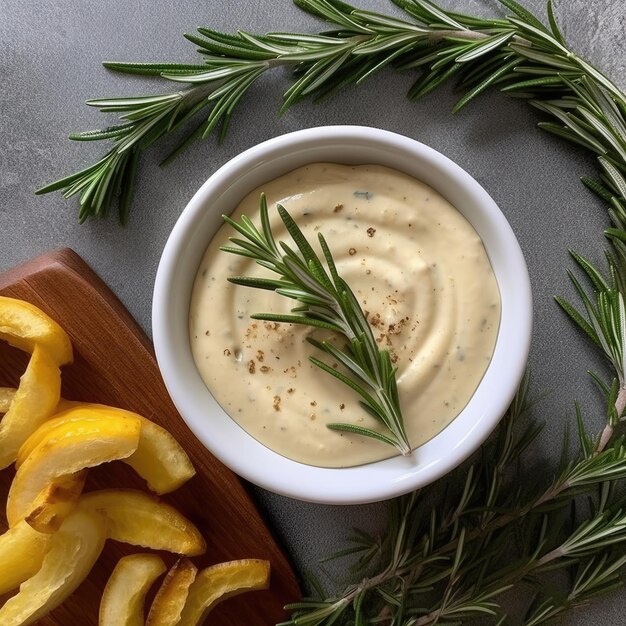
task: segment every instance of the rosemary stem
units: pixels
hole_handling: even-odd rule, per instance
[[[606,446],[612,437],[614,431],[614,427],[609,423],[607,423],[601,434],[596,451],[596,454],[602,451]]]
[[[441,608],[434,611],[417,619],[412,626],[427,626],[436,622],[441,616],[442,612]]]
[[[428,615],[418,619],[414,624],[414,626],[424,626],[432,624],[437,622],[441,615],[441,611],[436,611]]]
[[[467,543],[488,535],[525,516],[533,510],[546,503],[554,499],[570,486],[566,481],[559,485],[551,487],[544,492],[525,506],[515,511],[514,513],[502,514],[492,519],[488,524],[474,528],[473,530],[466,533],[464,540]],[[455,538],[442,546],[434,552],[429,555],[429,559],[433,556],[440,556],[456,550],[459,540]]]
[[[331,605],[333,612],[337,611],[341,611],[350,604],[362,593],[375,588],[385,583],[389,580],[397,576],[397,572],[392,567],[388,567],[382,573],[370,578],[365,578],[359,583],[346,592]],[[320,608],[318,612],[314,613],[309,616],[311,618],[326,617],[329,613],[329,607]],[[316,624],[321,622],[315,622]]]
[[[537,560],[536,565],[538,568],[543,566],[564,556],[562,546],[560,546],[545,554],[544,556]]]
[[[178,92],[189,107],[193,106],[208,96],[212,92],[223,84],[224,80],[218,83],[201,83]]]
[[[489,35],[481,31],[465,29],[463,30],[438,30],[432,31],[427,34],[427,38],[432,41],[438,41],[450,37],[465,39],[469,41],[478,41],[489,37]]]
[[[618,418],[619,419],[622,415],[626,407],[626,386],[622,386],[619,391],[616,401],[615,406]]]
[[[614,433],[614,427],[609,421],[604,428],[599,438],[595,453],[597,454],[603,451],[610,441]],[[622,386],[619,391],[615,404],[616,412],[619,420],[626,408],[626,386]]]
[[[515,584],[524,579],[531,571],[540,567],[540,561],[529,562],[518,568],[501,576],[494,576],[495,582],[491,588],[497,590],[492,593],[492,597],[509,589]],[[455,607],[447,606],[445,604],[412,622],[410,626],[429,626],[438,623],[443,618],[450,616],[450,609]],[[458,607],[471,598],[471,592],[467,592],[455,599],[455,605]],[[550,561],[558,558],[563,555],[561,554],[551,556]],[[453,579],[451,581],[453,585],[457,579]]]

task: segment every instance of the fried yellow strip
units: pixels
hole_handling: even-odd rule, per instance
[[[126,410],[97,404],[62,401],[59,406],[66,409],[59,412],[38,432],[38,438],[34,437],[19,452],[17,460],[18,467],[33,449],[46,435],[46,429],[55,428],[58,424],[87,419],[126,416],[139,419],[142,425],[139,443],[136,451],[123,461],[132,467],[140,476],[146,480],[150,489],[158,494],[168,493],[178,488],[196,473],[190,460],[183,448],[168,431],[140,415]]]
[[[195,474],[195,470],[189,458],[183,448],[167,430],[156,424],[144,418],[140,440],[137,450],[124,461],[129,465],[141,476],[145,479],[149,488],[157,494],[163,494],[171,492],[177,489]]]
[[[78,507],[71,514],[56,533],[51,536],[50,547],[43,560],[43,564],[36,574],[21,584],[19,592],[5,603],[0,610],[0,623],[4,626],[23,626],[34,623],[62,603],[81,583],[87,576],[101,553],[106,537],[106,523],[100,516],[83,511]]]
[[[79,505],[86,510],[99,513],[108,521],[108,536],[112,539],[152,549],[164,550],[177,554],[192,556],[204,553],[206,544],[197,527],[176,509],[141,491],[126,489],[109,489],[82,494]]]
[[[4,339],[10,344],[25,351],[32,353],[36,345],[43,347],[58,366],[72,362],[72,349],[69,337],[57,323],[37,307],[27,302],[11,298],[0,296],[0,339]]]
[[[16,460],[19,449],[32,433],[52,415],[59,400],[61,383],[59,366],[52,359],[46,350],[36,345],[26,370],[20,380],[20,384],[6,413],[0,422],[0,469],[5,468]]]
[[[189,590],[188,596],[178,626],[196,626],[202,622],[208,614],[218,603],[236,595],[254,590],[267,589],[269,585],[270,573],[270,565],[268,561],[252,559],[247,559],[222,563],[209,567],[199,572]]]
[[[175,626],[179,623],[182,611],[187,599],[189,589],[196,577],[197,569],[188,559],[179,559],[175,565],[171,568],[156,595],[148,615],[145,626]]]
[[[162,558],[154,554],[135,554],[120,558],[104,589],[100,605],[99,618],[99,626],[144,626],[144,603],[146,594],[156,579],[167,570]]]
[[[65,427],[69,428],[79,422],[99,422],[109,418],[109,414],[90,412],[80,412],[69,416],[59,413],[55,413],[50,419],[45,422],[34,432],[29,437],[20,448],[16,460],[15,465],[18,470],[24,462],[37,447],[50,437],[61,427]]]
[[[50,545],[51,535],[39,533],[32,528],[23,520],[0,536],[0,596],[16,588],[23,582],[37,573],[41,566],[45,555]]]
[[[7,502],[7,519],[11,527],[32,512],[36,499],[42,491],[59,478],[105,462],[126,458],[136,450],[139,440],[141,425],[140,420],[129,416],[112,418],[108,417],[98,420],[85,420],[62,424],[49,431],[44,439],[38,443],[20,466],[11,485]]]

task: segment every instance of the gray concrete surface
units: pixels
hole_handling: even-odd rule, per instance
[[[529,480],[536,481],[535,461],[557,457],[566,423],[572,424],[573,399],[580,400],[590,422],[601,424],[603,410],[585,372],[590,367],[603,372],[603,364],[554,305],[553,294],[572,294],[564,271],[571,266],[566,250],[570,246],[594,259],[601,259],[603,244],[602,230],[607,224],[605,209],[579,183],[578,176],[595,172],[591,157],[540,132],[535,126],[539,116],[523,104],[491,92],[456,117],[449,113],[456,97],[448,86],[417,105],[404,98],[412,76],[382,72],[359,90],[351,89],[320,106],[298,105],[281,117],[275,116],[289,79],[281,71],[258,82],[236,114],[228,140],[219,147],[214,137],[199,143],[165,170],[157,167],[174,143],[167,139],[141,159],[138,187],[129,226],[122,230],[113,219],[78,225],[76,201],[65,202],[60,195],[33,196],[34,188],[91,163],[104,149],[99,145],[67,142],[68,133],[103,126],[103,116],[82,104],[86,98],[151,92],[152,82],[113,74],[101,68],[101,60],[195,61],[194,47],[180,36],[202,24],[226,31],[241,29],[259,32],[274,30],[315,31],[321,25],[285,0],[252,0],[240,2],[188,0],[184,3],[140,0],[54,0],[40,1],[0,0],[0,269],[8,268],[44,251],[70,245],[99,273],[149,333],[152,284],[161,250],[176,219],[192,194],[213,171],[239,152],[263,140],[293,130],[326,124],[364,124],[395,131],[422,141],[457,161],[485,186],[510,220],[526,255],[534,291],[535,322],[531,360],[535,394],[546,394],[534,410],[547,425],[525,469]],[[257,498],[300,571],[315,569],[317,559],[338,547],[351,526],[378,527],[386,506],[328,507],[297,502],[256,489]],[[574,49],[626,86],[626,54],[623,41],[626,7],[623,0],[564,0],[556,4],[562,27]],[[618,592],[569,617],[567,624],[625,624],[623,608],[626,592]],[[443,5],[490,15],[499,10],[495,0],[446,0]],[[396,10],[387,0],[354,0],[361,7],[390,11]],[[543,12],[542,0],[526,0],[526,6]]]

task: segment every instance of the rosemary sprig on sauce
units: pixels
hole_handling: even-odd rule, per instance
[[[244,215],[238,223],[226,215],[222,218],[245,238],[229,238],[235,246],[222,246],[222,251],[254,259],[258,264],[279,275],[279,279],[240,276],[230,277],[229,281],[235,284],[274,291],[299,303],[290,314],[261,313],[253,315],[254,319],[283,323],[301,324],[336,333],[348,340],[343,348],[330,341],[307,337],[310,343],[346,369],[350,376],[344,374],[334,367],[312,356],[310,362],[353,389],[360,396],[359,405],[385,427],[383,432],[347,423],[329,423],[327,428],[366,436],[396,447],[401,454],[407,455],[411,452],[398,397],[395,372],[389,352],[379,348],[363,312],[349,285],[339,276],[332,254],[322,234],[318,232],[318,238],[325,262],[326,268],[295,222],[283,206],[276,206],[280,216],[298,251],[282,241],[277,242],[271,230],[266,199],[260,196],[261,231]]]

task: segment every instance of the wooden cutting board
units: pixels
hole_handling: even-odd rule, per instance
[[[200,567],[222,561],[243,558],[261,558],[270,560],[272,569],[271,590],[246,594],[224,602],[215,609],[208,620],[212,626],[270,626],[286,619],[282,606],[299,598],[298,584],[289,563],[238,478],[207,451],[186,426],[169,398],[160,375],[149,339],[115,296],[77,254],[67,248],[41,256],[19,267],[0,274],[0,294],[26,300],[40,307],[63,326],[73,342],[75,362],[62,368],[63,394],[66,399],[103,403],[135,411],[167,428],[186,449],[198,474],[179,490],[162,498],[183,512],[200,528],[209,545],[205,556],[192,559]],[[97,624],[99,600],[106,581],[119,557],[143,549],[108,541],[102,556],[87,579],[67,601],[39,624],[47,626],[88,626]],[[120,486],[147,489],[142,481],[124,463],[111,463],[91,470],[86,489]],[[0,386],[16,386],[29,356],[0,342]],[[5,503],[13,469],[0,471],[0,502]],[[5,531],[4,506],[0,506],[0,533]],[[174,557],[164,554],[168,564],[173,563]]]

